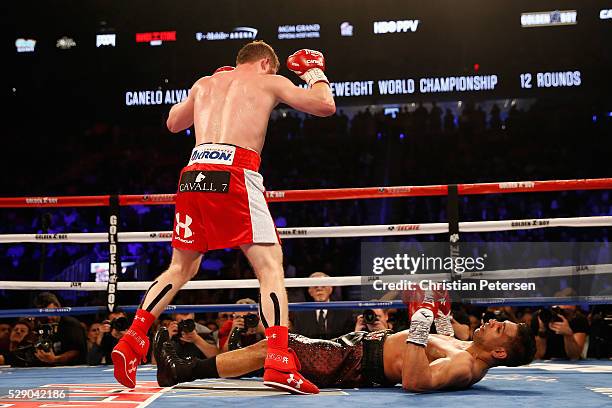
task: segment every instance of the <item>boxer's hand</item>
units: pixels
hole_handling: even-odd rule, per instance
[[[434,322],[437,334],[453,337],[454,335],[454,330],[452,325],[451,304],[450,298],[447,291],[441,292],[436,292],[436,304],[438,308],[437,312],[435,316]]]
[[[411,317],[411,322],[408,334],[407,342],[422,346],[426,346],[431,327],[434,320],[434,317],[437,313],[437,308],[434,303],[426,302],[422,302]]]
[[[328,80],[324,73],[325,67],[325,60],[323,54],[318,51],[307,49],[302,49],[295,52],[287,58],[287,67],[302,79],[311,87],[318,82],[325,82],[329,84]]]
[[[228,71],[232,71],[236,68],[232,66],[223,66],[218,68],[214,71],[213,75],[218,73],[221,72]]]

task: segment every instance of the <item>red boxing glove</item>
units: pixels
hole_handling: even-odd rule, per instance
[[[228,71],[232,71],[236,68],[232,66],[223,66],[218,68],[214,71],[213,75],[220,72]]]
[[[414,314],[418,309],[424,306],[431,310],[436,314],[438,310],[438,305],[436,301],[434,292],[430,290],[426,291],[422,289],[417,285],[414,290],[405,290],[403,293],[403,299],[404,303],[408,305],[408,312],[410,316]]]
[[[302,79],[311,87],[318,82],[325,82],[329,85],[329,82],[323,71],[325,70],[325,60],[323,54],[318,51],[307,49],[302,49],[295,52],[287,58],[287,67]]]

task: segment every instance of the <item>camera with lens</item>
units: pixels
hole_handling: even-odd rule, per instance
[[[561,322],[563,321],[562,316],[567,318],[564,311],[561,307],[557,306],[553,306],[551,309],[552,318],[551,321],[556,322]]]
[[[125,317],[118,317],[113,319],[110,323],[111,329],[114,329],[118,331],[124,331],[128,329],[129,327],[129,323],[127,318]]]
[[[33,346],[35,349],[42,350],[46,352],[51,352],[53,345],[52,336],[55,332],[57,325],[53,325],[48,323],[46,324],[42,324],[37,327],[36,332],[38,334],[38,338]]]
[[[56,333],[58,325],[57,324],[39,323],[33,333],[37,336],[35,342],[17,348],[14,352],[16,358],[19,362],[16,366],[33,366],[40,365],[40,361],[36,355],[36,351],[39,350],[46,352],[51,352],[53,349],[53,345],[54,341],[52,337]]]
[[[179,322],[178,323],[178,329],[180,333],[185,333],[185,334],[193,332],[195,329],[195,323],[194,319],[186,319]]]
[[[367,324],[374,324],[378,319],[378,317],[373,309],[367,309],[363,311],[363,319],[366,325]]]
[[[260,320],[258,314],[249,313],[244,316],[245,329],[246,328],[254,328],[258,326]]]
[[[554,322],[561,322],[562,320],[561,316],[565,316],[562,308],[555,306],[550,309],[541,309],[538,311],[538,315],[543,324],[547,327],[549,323]]]
[[[235,319],[241,317],[244,321],[244,328],[234,327],[231,332],[227,342],[228,350],[235,350],[253,344],[257,341],[258,334],[255,334],[255,339],[251,339],[247,338],[252,336],[247,336],[247,330],[255,328],[259,325],[260,319],[258,315],[253,313],[248,313],[243,316],[237,316],[233,318]]]

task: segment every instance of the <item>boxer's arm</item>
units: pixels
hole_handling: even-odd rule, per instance
[[[186,129],[192,126],[194,122],[194,101],[197,88],[195,84],[189,92],[187,98],[181,102],[172,106],[166,123],[169,131],[173,133],[177,133]]]
[[[278,102],[284,103],[297,110],[317,116],[324,117],[333,115],[336,109],[334,100],[329,85],[324,82],[315,83],[310,89],[304,89],[296,86],[288,79],[279,75],[269,76],[271,90]]]
[[[424,347],[411,343],[407,343],[403,358],[402,373],[402,386],[404,390],[412,392],[425,392],[448,388],[463,388],[469,386],[472,379],[472,375],[469,361],[460,356],[441,358],[429,363]]]

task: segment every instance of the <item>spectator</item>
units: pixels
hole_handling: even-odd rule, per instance
[[[1,353],[0,354],[0,366],[5,364],[13,366],[21,366],[28,365],[21,354],[15,352],[20,348],[22,348],[32,344],[30,337],[31,337],[32,329],[31,323],[25,319],[21,319],[12,328],[9,334],[9,344],[7,350]]]
[[[293,312],[293,332],[312,338],[329,339],[337,337],[350,332],[354,326],[354,319],[351,310],[333,309],[317,309],[297,312]],[[330,286],[312,286],[308,288],[308,295],[316,302],[329,302],[334,288]],[[310,278],[329,278],[329,275],[322,272],[315,272],[310,275]]]
[[[88,354],[90,353],[89,352],[96,343],[97,338],[99,333],[100,333],[100,328],[101,324],[96,322],[94,322],[88,327],[87,332],[87,342]]]
[[[51,334],[52,348],[48,351],[41,349],[36,350],[35,355],[43,365],[72,365],[85,363],[87,355],[87,345],[85,332],[77,319],[69,316],[51,316],[45,319],[40,319],[41,321],[51,325],[53,328],[53,333]],[[36,307],[41,308],[53,309],[62,307],[59,301],[55,295],[49,292],[43,292],[37,296],[34,303]]]
[[[265,338],[265,330],[261,322],[257,313],[249,312],[235,312],[230,320],[226,321],[219,331],[219,347],[222,352],[251,345]],[[256,304],[255,300],[248,298],[237,300],[236,304]]]
[[[7,323],[0,323],[0,353],[1,353],[8,350],[10,341],[9,340],[10,335],[11,331],[11,325]]]
[[[553,307],[549,309],[540,309],[536,314],[537,318],[532,318],[532,330],[537,333],[536,342],[537,350],[535,359],[567,359],[576,360],[582,358],[589,326],[586,318],[578,309],[576,305],[562,305]]]
[[[170,340],[175,344],[179,357],[184,358],[188,357],[199,358],[208,358],[219,354],[219,349],[217,346],[217,340],[214,336],[212,331],[207,327],[195,322],[195,317],[194,313],[174,313],[173,320],[168,326],[168,331],[170,336]]]
[[[128,328],[129,324],[126,313],[121,311],[116,311],[108,314],[107,320],[105,320],[99,325],[99,329],[93,345],[88,352],[87,363],[91,365],[106,364],[111,364],[111,353],[113,349]]]
[[[219,327],[216,321],[215,321],[209,320],[211,321],[206,321],[204,325],[210,329],[212,333],[217,333],[218,336],[218,333]]]

